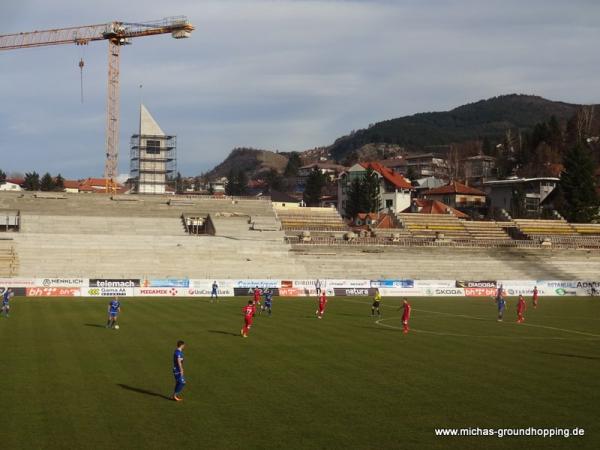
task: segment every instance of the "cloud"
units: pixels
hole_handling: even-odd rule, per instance
[[[197,28],[190,39],[178,41],[162,36],[136,39],[121,51],[121,172],[126,171],[129,137],[137,128],[138,105],[141,97],[166,132],[178,134],[180,171],[191,176],[222,160],[232,147],[241,145],[286,150],[300,150],[331,143],[335,138],[376,121],[422,111],[445,109],[478,99],[511,92],[533,93],[554,99],[573,102],[600,102],[597,53],[599,4],[593,1],[440,0],[356,1],[293,0],[222,0],[169,2],[142,0],[90,2],[30,0],[12,3],[0,19],[2,30],[9,32],[118,20],[141,21],[185,13]],[[106,44],[100,42],[81,48],[73,46],[51,47],[0,53],[0,68],[4,82],[0,84],[0,156],[0,165],[6,170],[62,171],[73,178],[99,174],[103,171],[104,119],[106,88]],[[85,59],[84,78],[85,103],[80,104],[78,59]]]

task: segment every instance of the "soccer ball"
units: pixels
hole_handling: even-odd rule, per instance
[[[118,330],[119,329],[119,325],[115,325],[114,328]]]

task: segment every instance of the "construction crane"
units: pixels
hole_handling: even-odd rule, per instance
[[[107,192],[115,190],[118,165],[120,107],[119,102],[119,76],[120,50],[121,46],[129,44],[132,38],[170,33],[174,39],[188,38],[194,28],[184,15],[155,21],[140,23],[131,23],[115,21],[107,24],[92,25],[28,32],[4,35],[0,35],[0,50],[10,50],[44,46],[67,44],[86,45],[92,41],[108,40],[108,83],[105,145],[106,154],[104,176],[107,181]]]

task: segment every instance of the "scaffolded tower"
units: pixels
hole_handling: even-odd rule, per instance
[[[140,194],[165,194],[167,183],[176,170],[176,136],[165,134],[143,104],[140,108],[140,118],[139,133],[131,136],[131,144],[130,173],[135,183],[134,191]]]

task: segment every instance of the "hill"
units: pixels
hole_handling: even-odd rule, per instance
[[[213,169],[206,175],[208,179],[213,179],[221,177],[227,177],[232,168],[238,169],[243,168],[250,178],[254,178],[257,174],[274,169],[282,173],[287,164],[288,158],[282,154],[270,151],[250,148],[236,148],[230,152],[227,158]]]
[[[445,145],[483,138],[487,138],[494,142],[500,142],[507,129],[518,130],[531,130],[537,123],[549,120],[552,115],[562,122],[570,118],[581,105],[552,101],[538,96],[510,94],[460,106],[449,111],[420,113],[377,123],[366,129],[362,129],[336,140],[329,150],[335,160],[342,160],[351,152],[371,143],[386,143],[400,145],[409,150],[420,150],[430,146]]]

